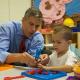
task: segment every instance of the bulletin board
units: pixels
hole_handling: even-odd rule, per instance
[[[66,4],[66,13],[69,17],[70,16],[74,14],[79,14],[80,12],[80,0],[74,0],[70,3]],[[39,8],[39,5],[41,0],[32,0],[32,6],[35,8]]]

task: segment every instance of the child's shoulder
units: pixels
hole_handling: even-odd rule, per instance
[[[57,52],[53,50],[52,52],[53,53],[49,55],[51,56],[57,56]]]
[[[68,56],[71,56],[76,57],[75,53],[69,49],[68,52]]]

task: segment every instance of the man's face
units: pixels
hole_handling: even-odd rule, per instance
[[[36,28],[36,27],[40,25],[39,19],[32,16],[27,19],[24,17],[22,21],[22,26],[23,32],[26,37],[30,37],[34,32],[35,34]]]

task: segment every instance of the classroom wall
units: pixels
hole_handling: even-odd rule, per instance
[[[0,0],[0,23],[2,23],[6,22],[10,20],[21,20],[27,8],[28,9],[30,6],[31,8],[31,0]],[[80,31],[78,34],[78,39],[77,40],[78,44],[78,48],[80,48]],[[37,1],[38,2],[41,0],[35,0],[35,3]],[[79,0],[77,0],[77,1],[78,1]],[[37,3],[37,5],[38,5],[38,4]]]
[[[73,14],[78,13],[80,13],[80,0],[71,0],[73,1],[67,4],[66,5],[66,14],[70,16]],[[34,7],[39,8],[39,5],[41,0],[34,0],[34,5],[33,3]]]
[[[0,23],[1,23],[11,20],[21,20],[26,10],[30,7],[31,7],[31,0],[0,0]]]

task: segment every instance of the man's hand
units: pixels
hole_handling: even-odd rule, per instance
[[[28,65],[28,66],[35,67],[37,66],[37,62],[34,57],[33,57],[29,54],[26,52],[24,52],[23,55],[22,59],[19,61],[22,63],[24,63]]]
[[[23,63],[27,64],[27,65],[32,67],[36,67],[37,63],[37,61],[33,58],[35,57],[33,57],[29,54],[26,52],[22,53],[20,53],[12,54],[12,53],[7,56],[5,63],[15,63],[16,62]]]

